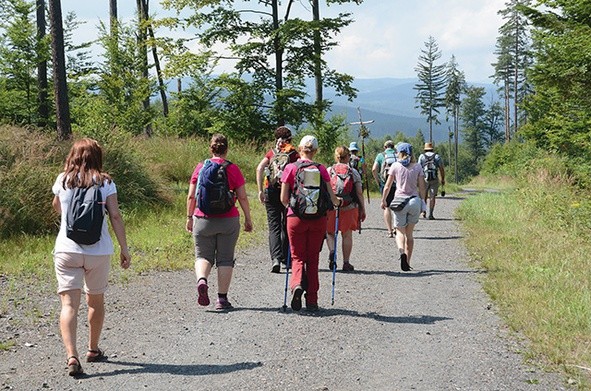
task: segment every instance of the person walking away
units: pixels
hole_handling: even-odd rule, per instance
[[[425,143],[424,148],[424,153],[419,156],[419,161],[424,173],[424,179],[426,183],[426,194],[424,200],[426,204],[428,199],[429,212],[428,219],[433,220],[435,219],[433,213],[435,207],[436,199],[438,192],[439,184],[445,185],[445,174],[443,162],[440,156],[434,152],[433,143]],[[422,217],[426,218],[426,211],[422,213]],[[439,174],[441,178],[440,180],[438,174]]]
[[[288,250],[288,243],[286,223],[286,214],[287,210],[280,200],[281,180],[282,172],[287,164],[295,162],[299,157],[296,148],[291,144],[292,136],[290,129],[284,126],[280,126],[275,131],[275,147],[269,150],[257,166],[256,175],[259,201],[264,204],[266,210],[269,235],[269,247],[272,265],[271,272],[276,273],[280,273],[281,264],[286,265]]]
[[[389,174],[389,169],[396,160],[396,152],[394,149],[394,142],[391,140],[387,140],[384,144],[384,152],[378,154],[375,159],[372,168],[372,174],[377,185],[378,185],[380,191],[383,195],[384,186]],[[383,212],[383,216],[389,237],[394,237],[395,233],[393,223],[392,213],[387,207]],[[386,195],[388,203],[393,199],[396,188],[396,184],[394,183],[390,190],[390,193]]]
[[[225,136],[221,134],[214,134],[211,139],[210,146],[211,158],[197,164],[190,181],[187,199],[187,213],[186,230],[193,235],[195,247],[195,270],[197,281],[198,305],[207,306],[211,303],[208,293],[208,279],[213,266],[217,266],[218,290],[218,296],[215,307],[216,310],[228,310],[234,308],[227,297],[235,264],[235,247],[240,233],[240,221],[239,212],[235,204],[237,198],[244,215],[244,232],[251,232],[253,227],[247,195],[245,188],[245,179],[238,166],[225,159],[228,153],[228,142]]]
[[[302,307],[301,295],[305,292],[306,308],[310,311],[318,311],[318,300],[319,280],[318,271],[319,257],[327,226],[326,212],[341,203],[341,199],[337,198],[330,185],[330,177],[325,166],[312,160],[318,151],[318,141],[314,136],[308,135],[302,138],[299,144],[300,159],[286,166],[282,174],[281,201],[287,209],[287,229],[290,246],[292,267],[292,277],[290,283],[292,294],[291,306],[294,311],[299,311]]]
[[[68,372],[69,376],[77,376],[83,373],[76,344],[77,340],[77,321],[82,292],[84,288],[88,309],[88,328],[89,332],[88,349],[85,356],[87,362],[105,361],[107,357],[99,347],[99,342],[105,318],[104,294],[107,289],[111,255],[114,253],[114,245],[109,233],[107,220],[103,218],[106,209],[114,233],[120,248],[120,265],[124,270],[130,267],[131,259],[127,243],[124,222],[118,206],[116,185],[108,173],[103,171],[103,150],[96,140],[84,138],[74,142],[65,161],[64,171],[58,175],[51,189],[54,194],[52,206],[60,216],[60,227],[53,252],[55,271],[58,283],[57,291],[60,297],[61,307],[59,322],[62,339],[66,349]],[[97,212],[88,222],[96,229],[97,237],[88,240],[72,235],[72,228],[76,223],[72,216],[77,215],[75,194],[80,190],[89,193],[97,189],[93,207]]]
[[[396,188],[394,200],[401,199],[408,199],[408,202],[401,211],[394,211],[394,222],[397,231],[396,239],[401,265],[404,271],[410,270],[411,259],[414,247],[414,238],[413,234],[415,226],[419,220],[419,214],[424,207],[423,198],[426,191],[426,187],[421,166],[413,160],[412,147],[409,143],[399,143],[397,146],[397,162],[393,164],[390,169],[389,176],[385,184],[381,205],[382,209],[389,209],[390,205],[385,195],[396,180]]]
[[[363,179],[367,171],[366,163],[364,157],[358,156],[359,149],[357,142],[351,142],[349,146],[350,155],[349,166],[354,169],[358,171],[362,179],[363,184]]]
[[[358,171],[349,166],[350,152],[346,146],[340,146],[335,149],[335,164],[328,169],[329,174],[331,178],[331,186],[334,193],[343,200],[339,213],[339,221],[338,230],[342,235],[342,248],[343,260],[342,271],[354,271],[354,267],[350,262],[350,256],[352,251],[353,241],[353,232],[359,228],[360,222],[364,221],[366,216],[363,194],[361,176]],[[336,211],[333,210],[328,212],[327,233],[327,243],[329,250],[329,269],[333,271],[334,261],[334,252],[337,251],[334,247],[334,243],[336,226]]]

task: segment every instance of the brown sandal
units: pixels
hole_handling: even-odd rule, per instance
[[[89,349],[86,355],[86,362],[98,362],[107,361],[108,357],[106,356],[102,350],[98,349],[95,350]],[[91,355],[88,354],[90,353]]]
[[[83,373],[83,371],[79,358],[75,356],[70,356],[67,360],[68,371],[68,375],[71,376],[77,376]],[[72,364],[70,363],[70,359],[71,360],[74,359],[76,363]]]

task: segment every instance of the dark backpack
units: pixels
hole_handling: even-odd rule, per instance
[[[380,170],[380,176],[384,183],[386,182],[389,174],[388,173],[390,168],[396,161],[396,154],[393,152],[384,153],[384,158],[381,165]]]
[[[199,173],[197,182],[195,199],[197,200],[197,206],[205,215],[213,215],[222,214],[230,211],[235,204],[235,195],[230,189],[227,174],[227,168],[232,162],[226,161],[220,164],[207,159],[204,163]]]
[[[354,169],[358,171],[362,177],[363,174],[361,170],[361,158],[355,155],[351,155],[349,163],[349,166]]]
[[[295,162],[296,166],[294,185],[290,200],[290,206],[295,215],[303,219],[316,219],[325,215],[328,210],[332,210],[333,206],[328,189],[327,184],[322,178],[318,168],[320,164],[312,162],[300,162]]]
[[[278,189],[281,185],[281,177],[284,169],[287,164],[290,163],[292,155],[297,152],[293,149],[289,151],[284,151],[274,150],[274,154],[270,160],[269,164],[265,171],[266,177],[266,187],[271,188]]]
[[[343,202],[341,206],[346,206],[352,203],[356,198],[352,168],[346,164],[338,163],[334,165],[330,171],[331,177],[331,186],[336,196],[342,198]]]
[[[99,184],[95,184],[88,188],[81,188],[79,187],[72,189],[72,196],[66,214],[66,234],[68,238],[79,244],[86,245],[96,244],[100,240],[104,216],[104,208],[105,202],[103,202],[102,195]]]
[[[427,181],[436,180],[438,176],[437,173],[437,165],[435,159],[436,155],[432,153],[429,157],[425,154],[424,156],[425,158],[423,166],[424,176]]]

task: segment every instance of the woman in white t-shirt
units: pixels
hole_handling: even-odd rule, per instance
[[[88,307],[89,339],[86,362],[105,361],[107,358],[98,346],[105,316],[104,293],[107,288],[110,259],[115,250],[110,236],[106,219],[102,223],[100,239],[92,245],[79,244],[67,236],[67,211],[75,188],[89,188],[95,183],[102,183],[100,190],[114,232],[120,247],[120,266],[126,270],[130,265],[131,259],[127,245],[124,223],[118,206],[116,185],[102,167],[102,149],[95,140],[84,138],[75,142],[67,156],[63,172],[59,174],[52,188],[54,195],[52,205],[61,217],[60,229],[56,239],[54,250],[54,263],[61,303],[60,329],[67,356],[68,372],[70,376],[80,375],[83,371],[76,346],[77,336],[77,318],[83,288],[85,290]]]

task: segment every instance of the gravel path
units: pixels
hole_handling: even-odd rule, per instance
[[[400,272],[394,239],[387,238],[377,200],[373,200],[361,235],[355,233],[352,261],[356,268],[354,273],[337,273],[334,306],[330,303],[332,274],[328,270],[326,245],[321,255],[319,304],[322,310],[316,314],[282,312],[285,276],[270,274],[267,248],[259,248],[240,253],[229,297],[236,309],[227,313],[216,313],[212,308],[199,308],[196,302],[195,280],[192,271],[155,273],[134,278],[129,283],[112,285],[107,294],[107,317],[101,345],[110,357],[109,362],[83,364],[86,375],[78,380],[66,375],[65,357],[57,325],[58,299],[50,293],[44,300],[34,294],[39,287],[30,287],[20,295],[9,300],[8,313],[0,317],[0,340],[12,339],[16,344],[8,351],[0,352],[0,383],[3,389],[28,390],[311,390],[566,390],[561,375],[546,372],[525,363],[519,352],[523,347],[500,320],[478,281],[480,271],[471,268],[453,212],[462,199],[447,197],[438,201],[435,221],[421,220],[417,227],[412,272]],[[82,352],[88,335],[82,306],[78,346]],[[216,293],[216,278],[210,278],[210,293]],[[54,290],[54,281],[43,289]],[[3,290],[11,282],[2,281]]]

